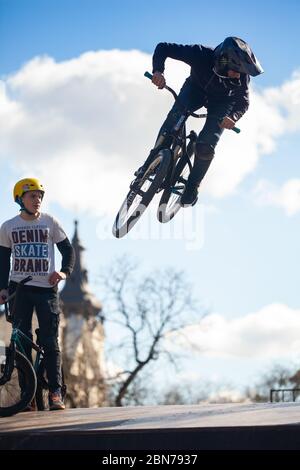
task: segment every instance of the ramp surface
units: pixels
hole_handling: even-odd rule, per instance
[[[0,449],[67,449],[124,450],[198,450],[223,449],[233,450],[242,449],[300,449],[300,403],[285,403],[269,404],[235,404],[159,406],[85,409],[70,409],[63,411],[21,413],[9,418],[0,418]]]

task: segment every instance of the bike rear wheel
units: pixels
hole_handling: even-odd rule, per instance
[[[10,379],[4,383],[0,385],[0,416],[4,417],[13,415],[23,410],[32,400],[35,394],[36,388],[36,376],[31,363],[23,354],[18,351],[15,351],[14,365]],[[9,361],[11,352],[7,347],[0,348],[0,382],[2,380],[6,362]],[[22,391],[20,385],[20,380],[22,383]]]
[[[192,167],[194,163],[194,153],[189,157],[185,156],[180,158],[175,168],[173,177],[170,185],[163,191],[158,208],[157,215],[158,220],[162,223],[166,223],[170,221],[178,212],[182,207],[180,200],[183,193],[185,189],[186,185],[190,172],[190,167],[188,163],[187,158],[189,158]]]
[[[162,149],[154,156],[152,161],[149,165],[140,181],[132,183],[130,190],[121,206],[114,223],[112,232],[116,238],[120,238],[124,236],[132,229],[144,212],[158,190],[160,189],[164,179],[166,177],[171,159],[171,151],[168,149]]]

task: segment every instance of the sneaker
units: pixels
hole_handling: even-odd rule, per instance
[[[183,193],[180,200],[180,204],[184,207],[193,206],[197,203],[198,197],[198,188],[197,186],[187,185],[184,192]]]
[[[60,390],[57,390],[53,392],[49,392],[49,409],[52,410],[63,410],[65,409],[65,405],[64,405],[62,396]]]

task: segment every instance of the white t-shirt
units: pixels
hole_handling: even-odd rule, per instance
[[[0,246],[6,247],[12,249],[12,259],[10,276],[10,280],[17,282],[30,275],[33,279],[25,285],[44,287],[52,287],[48,281],[49,276],[55,269],[55,258],[54,245],[62,241],[66,238],[66,234],[56,219],[50,215],[45,213],[41,213],[38,219],[30,221],[25,220],[19,215],[3,223],[0,229]]]

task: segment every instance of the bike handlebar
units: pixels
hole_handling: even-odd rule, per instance
[[[165,85],[164,88],[168,90],[173,96],[175,100],[179,97],[178,96],[175,91],[171,88],[169,86]],[[198,118],[203,118],[207,117],[207,114],[204,114],[188,113],[192,116]],[[151,80],[152,80],[153,76],[152,74],[147,71],[144,74],[145,77]],[[241,131],[238,127],[234,126],[234,127],[229,130],[231,130],[237,133],[240,133]]]
[[[27,283],[32,280],[32,276],[28,276],[22,280],[18,283],[19,287],[21,284],[21,286],[26,284]],[[5,299],[5,304],[6,304],[14,298],[16,294],[16,292],[14,292],[14,293]]]

